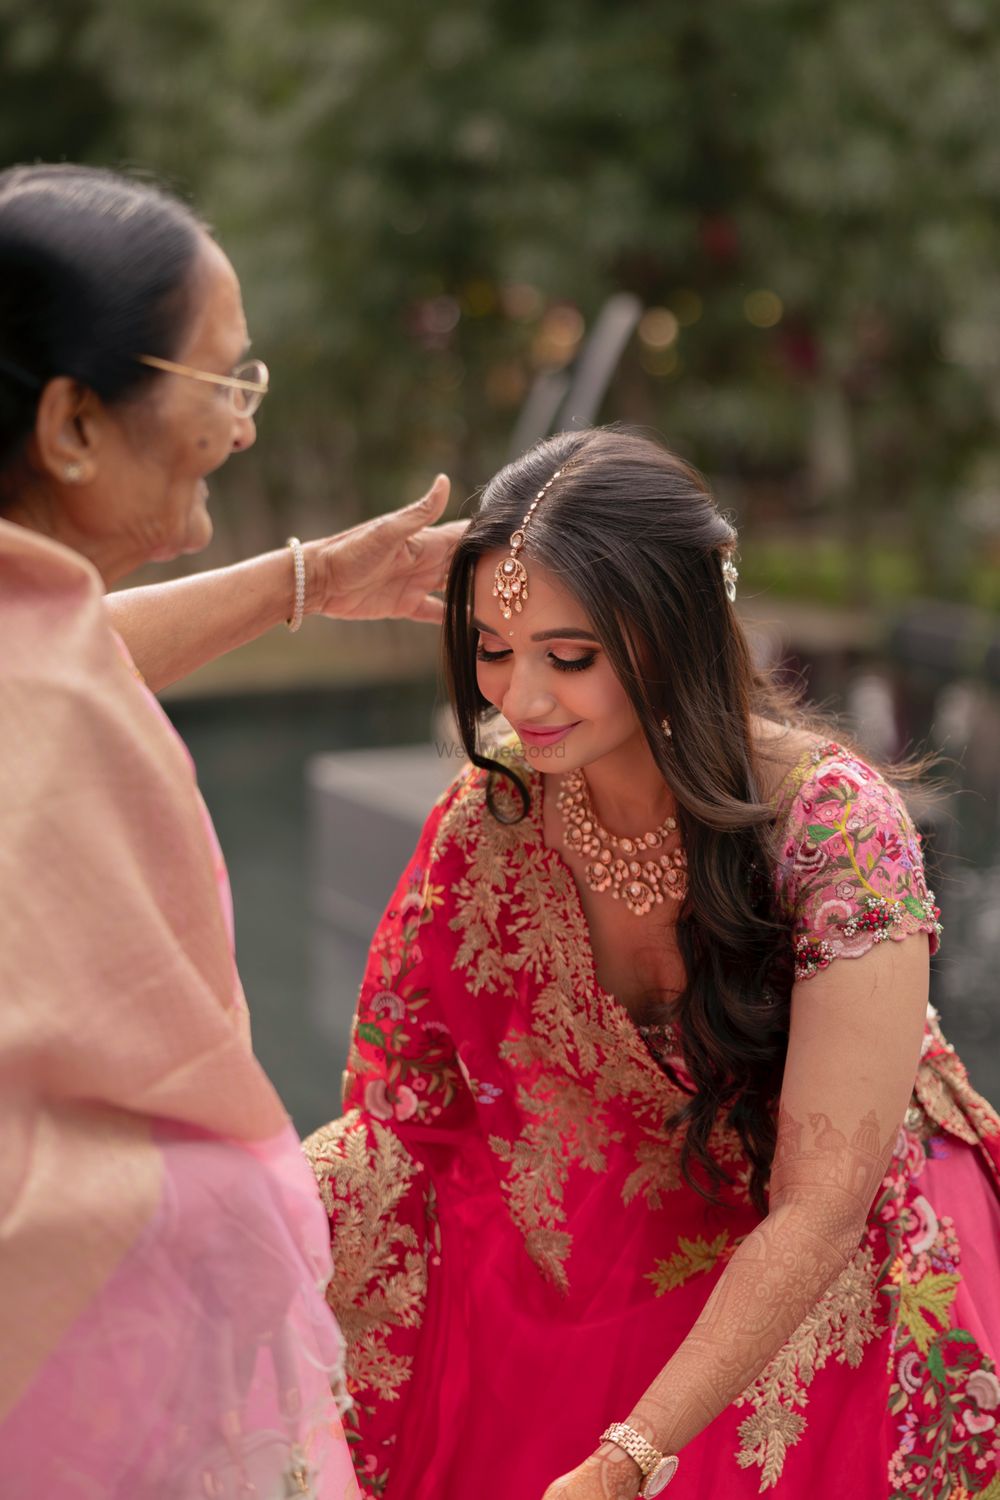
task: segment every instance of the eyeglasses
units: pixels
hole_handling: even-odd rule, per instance
[[[143,355],[136,357],[137,361],[155,369],[212,384],[226,389],[233,409],[241,416],[249,417],[256,412],[269,389],[269,372],[263,361],[253,360],[241,364],[235,368],[230,376],[224,376],[199,370],[154,356]]]

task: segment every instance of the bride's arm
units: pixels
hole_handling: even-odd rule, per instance
[[[756,1379],[848,1262],[858,1246],[912,1090],[926,1012],[928,985],[928,943],[919,935],[902,943],[884,942],[860,960],[838,963],[795,988],[768,1216],[737,1249],[687,1338],[625,1419],[663,1453],[678,1453]],[[640,1480],[638,1466],[619,1449],[608,1443],[576,1470],[551,1486],[544,1500],[634,1500]]]
[[[291,550],[286,547],[231,566],[166,583],[118,591],[106,597],[108,615],[149,686],[157,692],[208,662],[260,636],[291,616],[294,596],[294,564]],[[442,475],[423,498],[399,511],[367,522],[342,534],[303,544],[306,582],[305,612],[340,618],[365,619],[403,617],[433,622],[441,619],[442,604],[428,595],[443,585],[451,552],[464,526],[457,522],[433,528],[448,502],[449,483]]]

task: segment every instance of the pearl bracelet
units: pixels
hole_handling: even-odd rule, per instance
[[[287,539],[286,544],[292,551],[294,568],[294,599],[292,615],[286,621],[287,628],[293,633],[298,631],[303,621],[305,600],[305,564],[303,548],[299,538],[292,536]]]

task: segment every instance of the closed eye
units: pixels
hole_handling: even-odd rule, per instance
[[[582,671],[592,666],[596,658],[597,652],[590,652],[579,658],[568,659],[562,658],[553,653],[549,653],[549,658],[552,665],[561,671]]]
[[[548,653],[549,663],[557,670],[567,672],[586,670],[594,663],[597,653],[592,651],[578,658],[563,658],[553,652]],[[511,655],[510,649],[506,648],[496,651],[490,651],[481,645],[477,649],[477,659],[481,662],[489,664],[500,662]]]

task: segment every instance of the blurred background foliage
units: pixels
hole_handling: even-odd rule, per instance
[[[0,160],[66,157],[151,170],[193,200],[214,226],[241,274],[255,345],[273,369],[261,445],[217,482],[228,554],[271,542],[284,523],[324,531],[417,493],[442,468],[466,496],[505,458],[517,413],[538,371],[568,363],[608,294],[629,289],[649,309],[615,379],[601,416],[649,425],[705,468],[754,541],[743,553],[744,581],[778,592],[869,604],[926,594],[1000,605],[1000,14],[988,0],[837,0],[733,0],[608,6],[601,0],[435,0],[432,6],[350,0],[115,0],[0,0]]]
[[[992,0],[659,0],[434,0],[420,6],[398,0],[0,0],[0,163],[70,158],[150,173],[190,199],[214,227],[241,276],[255,348],[273,369],[256,448],[213,478],[214,546],[181,569],[228,561],[299,535],[324,534],[419,494],[439,469],[453,476],[457,508],[508,457],[535,382],[571,366],[609,297],[628,291],[646,311],[616,370],[600,418],[646,425],[702,467],[743,531],[740,604],[764,657],[807,676],[811,695],[837,709],[877,759],[922,742],[951,755],[947,796],[916,806],[929,834],[948,939],[935,969],[934,996],[980,1087],[1000,1091],[1000,751],[1000,12]],[[192,750],[234,876],[239,962],[254,1008],[256,1046],[304,1130],[331,1115],[356,982],[325,960],[315,808],[306,798],[306,764],[314,753],[429,739],[435,635],[401,623],[356,626],[309,621],[300,636],[274,632],[183,683],[169,710]]]

